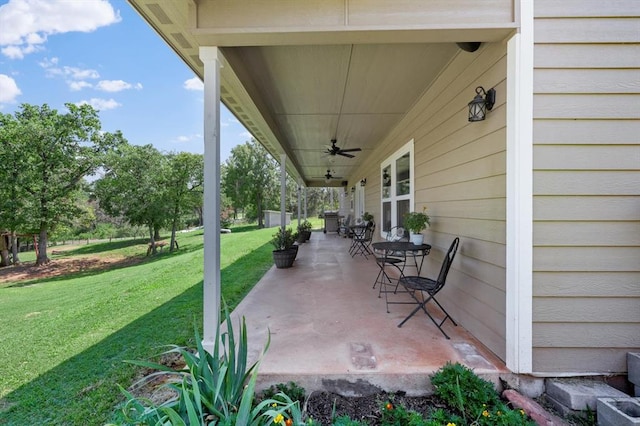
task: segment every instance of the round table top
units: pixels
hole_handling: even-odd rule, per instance
[[[426,244],[416,245],[410,242],[406,241],[383,241],[381,242],[376,242],[372,244],[373,248],[377,250],[388,251],[423,251],[431,249],[431,244]]]

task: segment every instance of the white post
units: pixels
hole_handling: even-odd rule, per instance
[[[286,154],[282,154],[281,157],[281,216],[281,227],[284,229],[286,226],[286,213],[285,209],[286,205]]]
[[[203,210],[204,232],[204,274],[203,297],[203,345],[207,351],[211,352],[214,346],[219,323],[221,291],[220,278],[220,224],[219,220],[220,204],[220,66],[219,51],[217,47],[201,47],[199,55],[204,65],[204,203]]]
[[[297,210],[298,226],[300,226],[301,222],[301,193],[302,189],[300,185],[298,185],[297,188]]]
[[[305,185],[304,192],[304,216],[305,220],[308,219],[307,208],[307,188]]]
[[[507,154],[506,159],[507,181],[507,193],[506,300],[506,366],[515,373],[525,374],[533,372],[532,349],[533,290],[533,130],[533,1],[521,1],[521,30],[507,42]]]

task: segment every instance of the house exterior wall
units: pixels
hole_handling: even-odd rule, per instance
[[[533,371],[540,373],[617,373],[626,371],[626,352],[640,349],[640,1],[575,1],[535,0],[534,5],[534,27],[533,218]]]
[[[506,87],[506,43],[485,44],[475,53],[459,52],[402,121],[373,152],[362,169],[355,174],[367,177],[366,196],[366,210],[373,212],[376,218],[381,218],[380,204],[381,190],[380,163],[408,142],[414,139],[415,195],[415,210],[421,210],[425,205],[431,218],[431,226],[425,233],[425,240],[434,247],[422,271],[431,276],[437,275],[444,255],[454,237],[459,235],[461,244],[445,287],[438,298],[453,317],[499,357],[505,358],[505,323],[506,165],[505,161],[506,139],[505,91]],[[484,122],[469,123],[467,103],[474,97],[477,85],[487,89],[496,87],[498,101]]]

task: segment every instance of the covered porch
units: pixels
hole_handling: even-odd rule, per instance
[[[510,374],[504,363],[461,326],[454,327],[448,320],[443,327],[452,339],[448,340],[423,312],[419,312],[401,328],[396,327],[416,305],[390,305],[390,314],[386,310],[384,297],[378,298],[378,290],[372,287],[379,269],[373,257],[351,256],[347,253],[351,241],[331,233],[313,232],[311,239],[300,247],[294,266],[288,269],[272,268],[231,314],[237,332],[239,318],[245,317],[249,343],[249,357],[251,361],[258,359],[270,335],[271,343],[259,366],[259,388],[265,388],[273,384],[293,381],[308,391],[325,390],[347,395],[363,395],[379,391],[404,391],[411,395],[431,393],[429,376],[449,361],[465,364],[481,376],[496,382],[499,375]],[[389,294],[394,301],[410,301],[408,294]],[[438,273],[426,261],[423,274],[430,276]],[[441,314],[433,310],[434,317]],[[433,255],[440,256],[435,249]]]

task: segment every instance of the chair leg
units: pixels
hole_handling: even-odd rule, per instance
[[[416,297],[414,293],[410,293],[416,302],[418,302],[418,306],[398,325],[399,328],[416,313],[421,309],[425,312],[425,313],[430,319],[438,328],[448,341],[450,338],[443,329],[442,326],[448,318],[452,322],[455,327],[457,324],[454,320],[436,299],[431,295],[425,300],[423,295],[423,301],[421,301]],[[445,315],[444,319],[439,322],[435,320],[431,314],[427,311],[426,305],[431,299],[435,302]]]

